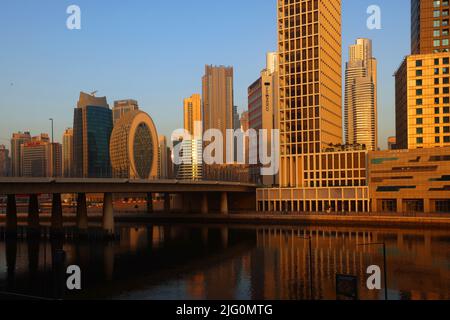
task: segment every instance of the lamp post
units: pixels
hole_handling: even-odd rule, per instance
[[[387,260],[386,249],[386,245],[383,241],[383,243],[372,243],[362,244],[358,244],[358,246],[369,246],[382,245],[383,249],[383,261],[384,267],[383,265],[384,273],[384,278],[385,296],[385,300],[388,300],[388,295],[387,276]]]

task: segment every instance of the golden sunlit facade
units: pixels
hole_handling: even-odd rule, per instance
[[[369,196],[366,178],[366,163],[367,151],[360,147],[342,145],[342,83],[341,40],[341,0],[324,1],[278,0],[279,79],[279,107],[278,120],[280,132],[280,158],[279,189],[257,189],[257,207],[259,211],[312,212],[340,212],[344,211],[365,212],[370,211]]]
[[[450,65],[449,61],[450,57],[448,53],[434,53],[408,56],[403,63],[395,75],[396,79],[396,111],[397,149],[409,149],[443,147],[450,146],[450,103],[449,99],[450,77]]]
[[[202,120],[201,102],[201,98],[200,94],[193,94],[191,97],[184,99],[184,129],[190,132],[190,134],[194,135],[195,123],[197,122],[201,122]]]

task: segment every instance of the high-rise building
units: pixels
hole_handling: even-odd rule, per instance
[[[430,54],[425,54],[413,55],[406,57],[399,69],[395,74],[396,84],[396,127],[397,149],[431,148],[438,147],[450,146],[450,103],[449,99],[450,73],[450,58],[448,53],[434,53]]]
[[[22,165],[21,154],[20,149],[21,151],[21,145],[27,142],[31,141],[31,137],[30,132],[19,132],[17,133],[13,133],[11,141],[11,165],[12,167],[11,172],[12,170],[11,175],[14,177],[21,177],[22,175],[22,170],[21,172]]]
[[[344,211],[366,212],[370,210],[366,173],[366,165],[367,151],[342,145],[342,80],[341,57],[341,0],[331,0],[305,1],[299,0],[278,0],[279,102],[280,158],[279,189],[257,189],[258,210],[267,211],[339,212]]]
[[[226,140],[226,129],[234,129],[234,114],[233,110],[234,104],[233,81],[233,67],[215,66],[206,65],[205,69],[205,74],[202,79],[203,111],[203,130],[216,129],[221,131],[224,138],[223,150],[224,164],[226,161],[226,151],[227,143],[231,143]]]
[[[411,50],[413,55],[420,54],[427,54],[443,52],[449,52],[450,47],[449,40],[449,18],[450,20],[449,11],[450,9],[448,0],[411,0]]]
[[[170,159],[167,151],[168,147],[167,140],[166,136],[160,135],[158,139],[158,175],[159,179],[168,179],[169,177],[169,163]]]
[[[69,128],[64,131],[63,138],[62,148],[63,150],[63,176],[67,178],[72,177],[73,175],[73,128]]]
[[[117,121],[111,134],[110,149],[111,161],[113,177],[117,178],[136,179],[156,179],[158,174],[158,137],[156,128],[150,116],[142,111],[134,110],[126,113]]]
[[[74,176],[86,178],[107,178],[111,177],[111,164],[109,150],[111,133],[113,128],[112,112],[107,103],[106,97],[97,97],[81,92],[77,107],[74,111],[73,141],[74,167]]]
[[[260,176],[261,166],[259,163],[258,155],[260,134],[262,129],[267,130],[267,137],[266,141],[268,153],[271,154],[272,150],[272,130],[278,128],[277,118],[278,114],[278,95],[279,85],[278,62],[276,53],[267,53],[267,64],[265,69],[261,71],[259,79],[249,86],[248,91],[248,128],[256,131],[258,140],[258,143],[251,143],[248,149],[249,163],[256,164],[251,166],[251,174],[253,181],[258,181],[265,185],[269,186],[276,183],[276,176]]]
[[[0,177],[6,177],[10,176],[11,162],[10,163],[9,151],[4,145],[0,145]]]
[[[203,162],[202,157],[203,153],[201,132],[195,132],[199,129],[195,127],[196,122],[202,122],[201,102],[201,98],[199,94],[194,94],[189,98],[184,100],[184,129],[188,131],[191,135],[191,139],[184,139],[181,143],[181,164],[178,165],[176,178],[182,180],[201,180],[203,177]]]
[[[411,149],[450,146],[449,78],[450,74],[449,38],[448,34],[449,26],[449,1],[419,0],[411,0],[411,39],[412,55],[406,57],[395,74],[396,92],[396,131],[397,149]]]
[[[32,140],[21,145],[21,168],[22,176],[27,177],[60,177],[62,173],[62,146],[58,143],[51,143],[48,134],[42,134],[39,136],[33,137]]]
[[[377,129],[377,62],[372,53],[372,41],[368,39],[357,39],[355,44],[350,46],[349,53],[349,60],[346,65],[345,78],[345,133],[346,143],[352,145],[357,144],[364,145],[367,149],[372,151],[377,150],[378,146]]]
[[[184,99],[184,129],[188,131],[192,135],[194,135],[195,127],[195,123],[202,121],[201,98],[200,94],[193,94],[191,97]]]
[[[114,125],[125,113],[132,111],[139,110],[138,102],[136,100],[130,99],[126,99],[128,100],[122,100],[116,101],[114,102],[114,106],[112,110],[113,114],[113,121]]]

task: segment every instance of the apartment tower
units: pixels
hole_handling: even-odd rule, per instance
[[[357,144],[364,145],[367,150],[373,151],[377,150],[378,145],[377,130],[377,61],[372,55],[372,41],[368,39],[357,39],[355,44],[350,46],[349,51],[349,60],[346,65],[345,78],[345,103],[344,107],[345,117],[345,133],[346,143],[352,145]]]

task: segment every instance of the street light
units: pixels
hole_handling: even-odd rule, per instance
[[[384,277],[385,295],[385,300],[388,300],[388,295],[387,276],[387,264],[386,249],[386,245],[383,241],[383,243],[372,243],[362,244],[358,244],[358,246],[369,246],[382,245],[383,249],[383,260],[384,268],[383,266],[384,272]]]

